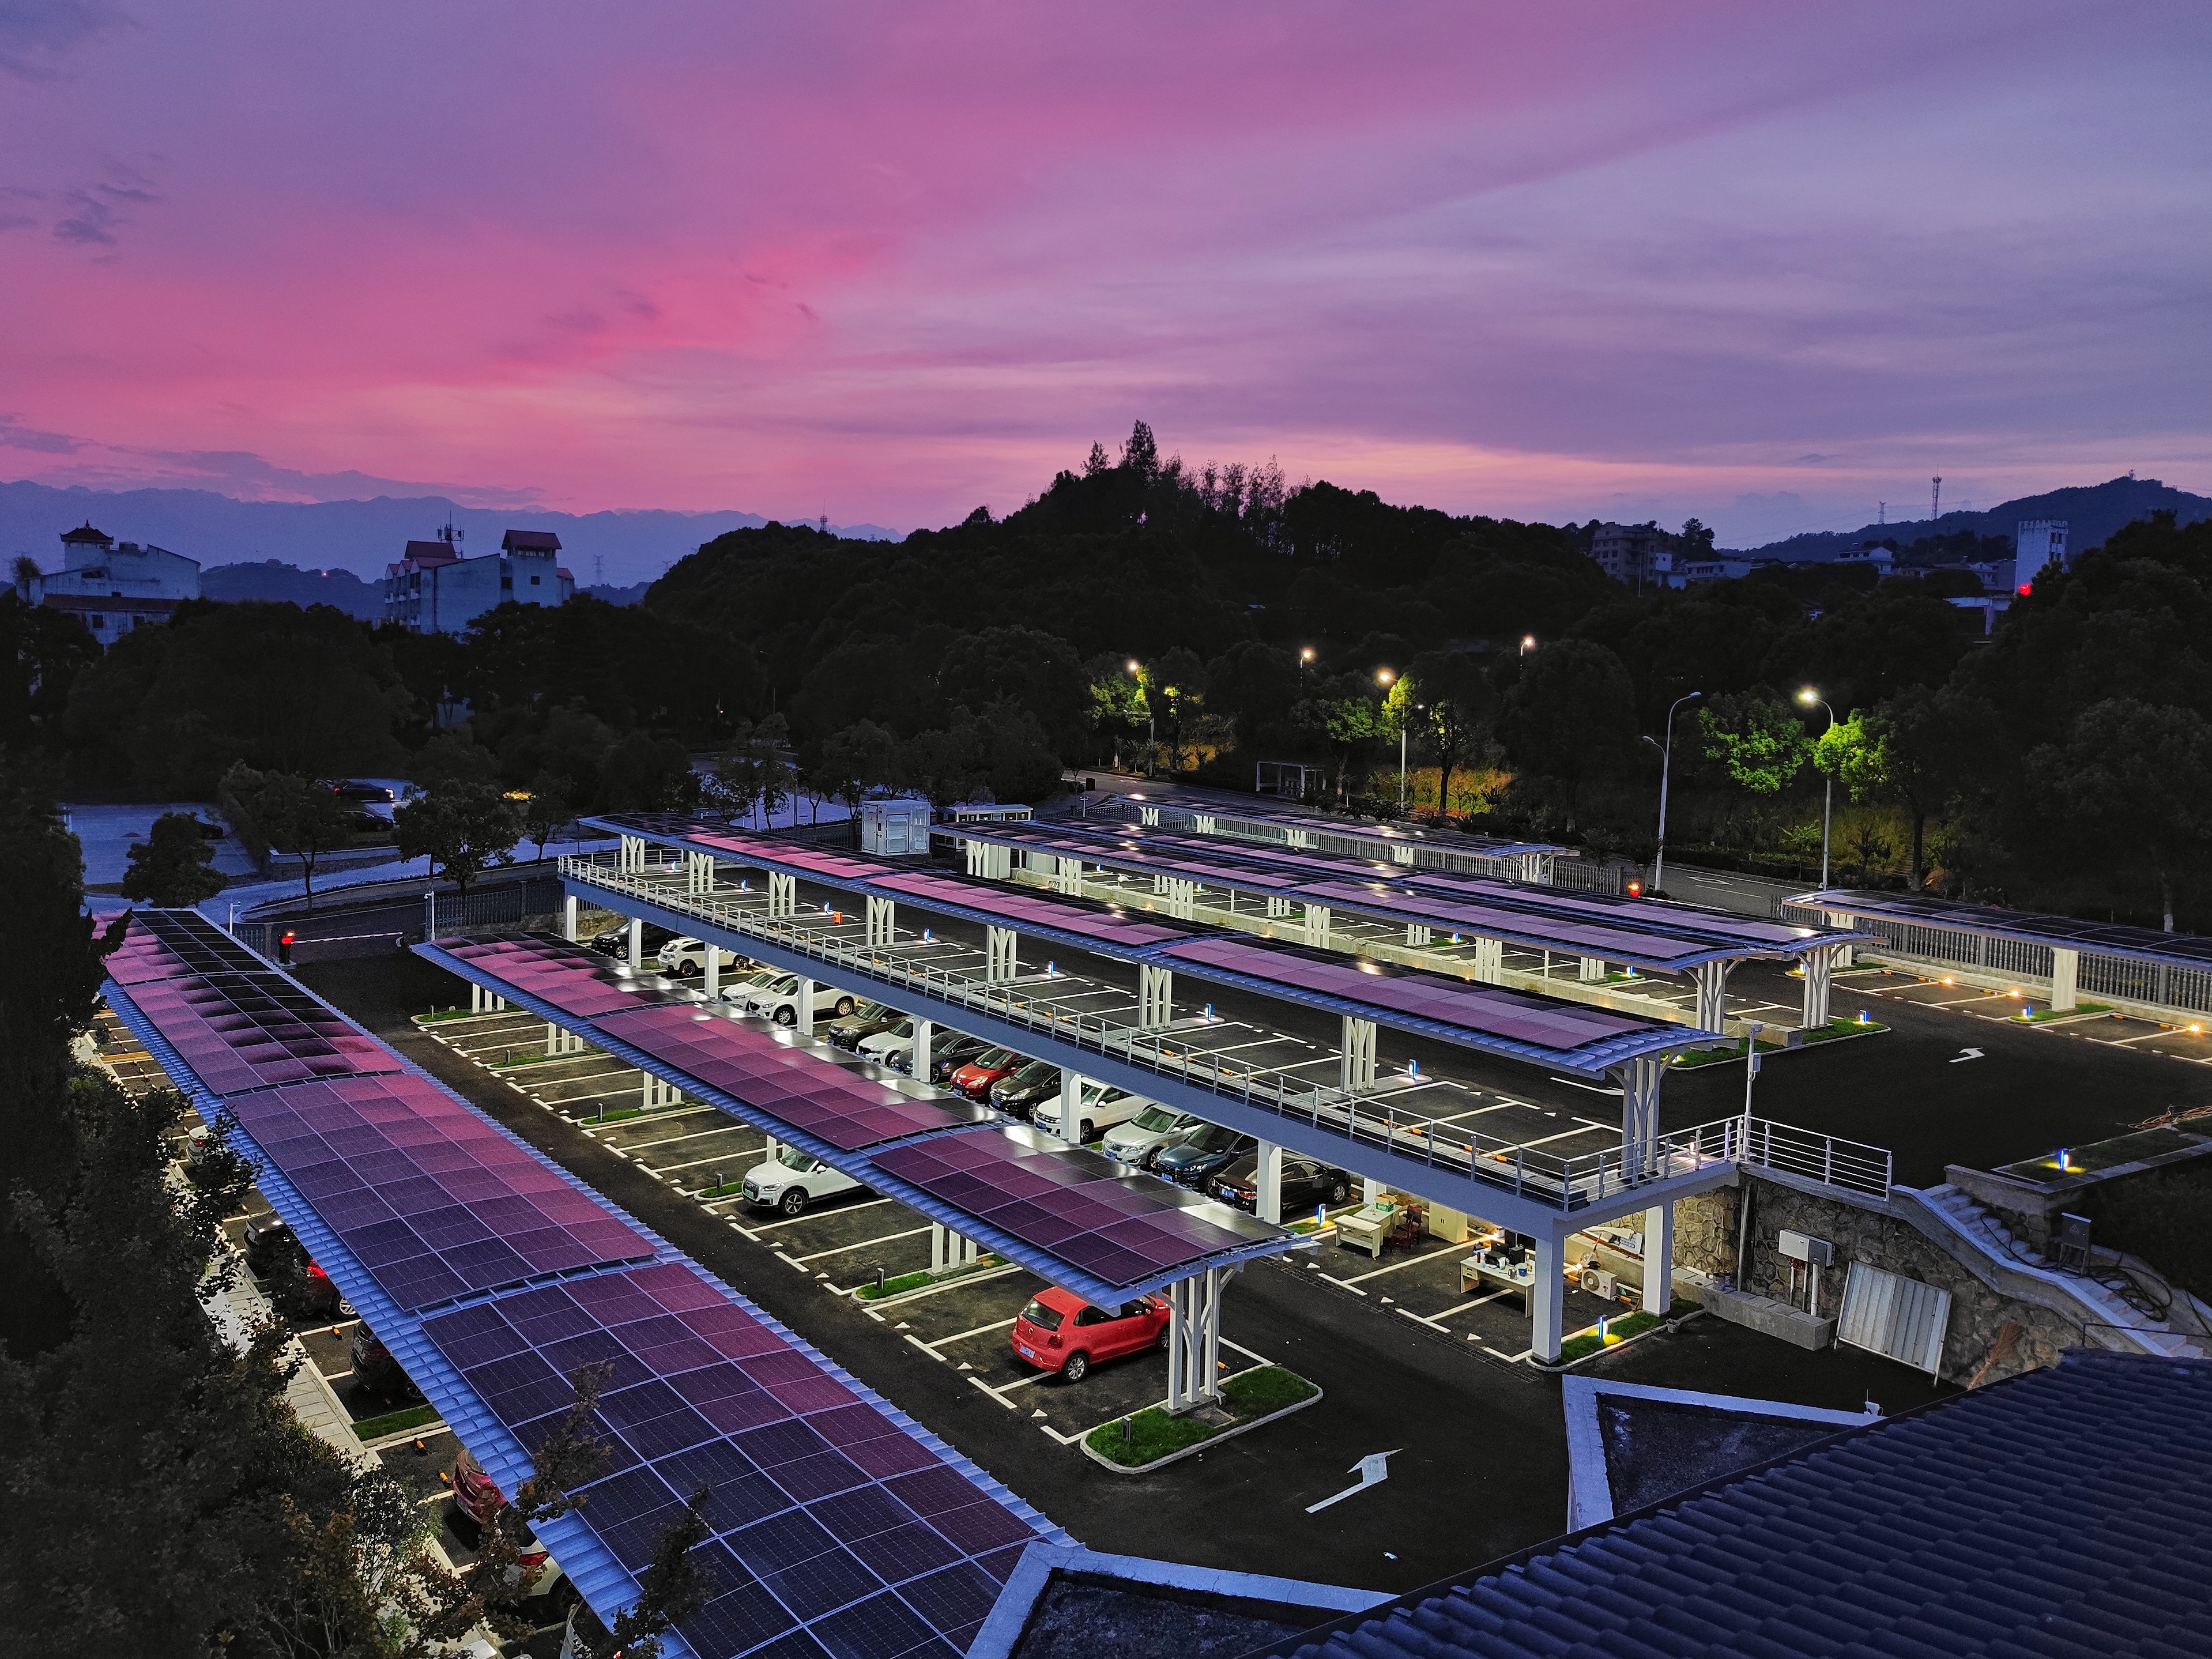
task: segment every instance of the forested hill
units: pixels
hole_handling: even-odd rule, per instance
[[[2013,500],[1984,512],[1948,512],[1937,521],[1893,518],[1850,532],[1808,533],[1750,550],[1755,556],[1796,560],[1833,558],[1865,543],[1889,539],[1900,547],[1925,538],[1997,537],[2010,544],[2016,525],[2026,520],[2055,519],[2069,523],[2070,549],[2076,553],[2101,546],[2122,526],[2162,512],[2172,512],[2179,527],[2212,518],[2212,499],[2179,489],[2155,479],[2121,477],[2094,486],[2068,488]]]

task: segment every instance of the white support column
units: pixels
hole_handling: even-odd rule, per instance
[[[578,940],[579,898],[573,894],[564,897],[562,937],[567,942],[574,943]]]
[[[1258,1160],[1255,1182],[1255,1215],[1259,1219],[1278,1225],[1282,1224],[1281,1194],[1283,1151],[1280,1146],[1262,1141],[1258,1149]]]
[[[768,914],[772,918],[791,917],[796,912],[795,877],[771,872],[766,876],[769,901]]]
[[[1166,969],[1139,965],[1139,1029],[1158,1030],[1165,1026],[1171,1021],[1172,971]]]
[[[910,1074],[917,1079],[927,1082],[929,1079],[932,1066],[931,1054],[933,1034],[933,1022],[918,1018],[915,1021]]]
[[[717,1000],[720,994],[720,957],[722,953],[719,947],[708,942],[704,950],[702,988],[706,999],[710,1001]]]
[[[1711,961],[1697,965],[1692,975],[1697,991],[1695,1023],[1699,1029],[1717,1032],[1722,1031],[1725,1015],[1725,985],[1734,963],[1730,962]]]
[[[871,896],[866,899],[866,944],[871,947],[887,947],[895,941],[896,902],[891,899]]]
[[[991,927],[987,928],[987,982],[1001,983],[1012,980],[1018,973],[1018,935],[1012,929]]]
[[[1504,967],[1504,948],[1502,941],[1493,939],[1475,939],[1473,962],[1475,978],[1482,983],[1503,984]]]
[[[1344,1016],[1342,1021],[1341,1086],[1349,1092],[1374,1086],[1376,1077],[1376,1027],[1374,1021]]]
[[[1533,1358],[1547,1364],[1558,1361],[1561,1346],[1564,1291],[1562,1241],[1555,1233],[1538,1236],[1534,1240],[1534,1274],[1528,1294],[1531,1315],[1531,1350]]]
[[[1802,958],[1803,981],[1802,1025],[1808,1033],[1823,1030],[1829,1024],[1832,980],[1832,967],[1838,947],[1823,946],[1808,951]]]
[[[1606,977],[1605,964],[1601,959],[1584,957],[1580,958],[1578,963],[1578,980],[1583,982],[1601,982]]]
[[[643,921],[641,917],[633,916],[629,921],[627,932],[626,957],[628,965],[635,970],[642,967]]]
[[[795,1030],[799,1036],[811,1037],[815,1034],[814,1005],[817,993],[817,982],[811,977],[801,976],[797,988]]]
[[[2058,947],[2052,947],[2052,994],[2051,1006],[2054,1012],[2070,1012],[2077,1006],[2077,991],[2079,954],[2078,950]]]
[[[1428,926],[1407,922],[1405,928],[1406,937],[1405,941],[1407,946],[1416,948],[1425,948],[1432,943],[1432,929]]]
[[[1644,1310],[1663,1316],[1672,1305],[1671,1279],[1674,1257],[1673,1240],[1674,1223],[1672,1202],[1658,1204],[1645,1211],[1643,1225],[1643,1254],[1644,1279],[1642,1304]]]
[[[1330,942],[1330,911],[1327,907],[1308,904],[1304,906],[1305,942],[1308,945],[1327,948]]]

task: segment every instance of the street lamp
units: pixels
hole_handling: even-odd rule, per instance
[[[1672,722],[1675,713],[1683,703],[1702,696],[1702,691],[1694,690],[1674,701],[1669,708],[1666,726],[1666,737],[1662,750],[1662,773],[1657,827],[1657,846],[1653,872],[1652,896],[1663,897],[1663,866],[1666,813],[1671,763]]]
[[[1820,886],[1825,891],[1829,883],[1830,859],[1830,836],[1832,801],[1832,774],[1826,774],[1824,787],[1822,861]],[[1819,706],[1827,712],[1829,724],[1823,735],[1837,724],[1832,708],[1819,696],[1815,689],[1808,685],[1798,693],[1798,702],[1808,706]]]

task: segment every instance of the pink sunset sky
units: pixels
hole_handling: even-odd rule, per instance
[[[298,501],[440,489],[468,503],[741,510],[908,528],[1014,507],[1139,416],[1189,460],[1278,459],[1284,471],[1462,512],[1560,519],[1703,516],[1732,544],[1923,512],[1932,472],[1956,506],[2137,471],[2209,491],[2212,7],[2183,4],[1295,3],[1186,5],[412,3],[356,6],[17,0],[0,22],[0,477],[110,488],[155,483]]]

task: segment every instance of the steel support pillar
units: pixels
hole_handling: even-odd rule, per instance
[[[1674,1224],[1672,1203],[1658,1204],[1645,1211],[1643,1225],[1643,1254],[1644,1279],[1642,1304],[1643,1310],[1663,1316],[1672,1305],[1671,1281],[1674,1256],[1673,1239]]]
[[[987,954],[986,981],[994,984],[1012,981],[1018,973],[1018,934],[1012,929],[991,927],[987,928]]]
[[[1281,1197],[1283,1149],[1278,1145],[1263,1141],[1259,1145],[1255,1186],[1255,1214],[1259,1219],[1278,1225],[1282,1224]]]
[[[1547,1364],[1559,1360],[1562,1340],[1564,1287],[1563,1278],[1563,1242],[1554,1232],[1537,1236],[1534,1242],[1534,1267],[1528,1294],[1531,1319],[1531,1357]]]
[[[1308,904],[1304,907],[1305,933],[1304,943],[1311,946],[1326,948],[1329,945],[1330,923],[1330,911],[1327,907]]]
[[[580,902],[576,895],[568,895],[564,900],[562,933],[563,939],[572,944],[578,942],[578,922]]]
[[[1725,986],[1734,962],[1712,961],[1699,964],[1691,971],[1697,992],[1695,1023],[1698,1028],[1717,1033],[1723,1031],[1725,1017]]]
[[[629,966],[635,970],[642,968],[643,919],[634,915],[629,921],[627,930],[626,958]]]
[[[1345,1015],[1342,1019],[1341,1086],[1349,1092],[1373,1086],[1376,1077],[1376,1024],[1373,1021]]]
[[[890,899],[870,896],[866,900],[866,944],[871,947],[887,947],[895,942],[896,902]]]
[[[1139,965],[1139,1030],[1156,1030],[1163,1028],[1171,1022],[1172,973],[1170,969]]]
[[[1824,946],[1808,951],[1802,960],[1803,981],[1802,1025],[1808,1033],[1823,1030],[1829,1024],[1833,963],[1839,947]]]
[[[811,1037],[815,1030],[814,1006],[817,994],[817,981],[811,978],[801,976],[797,988],[795,1007],[796,1017],[794,1029],[799,1036]]]

